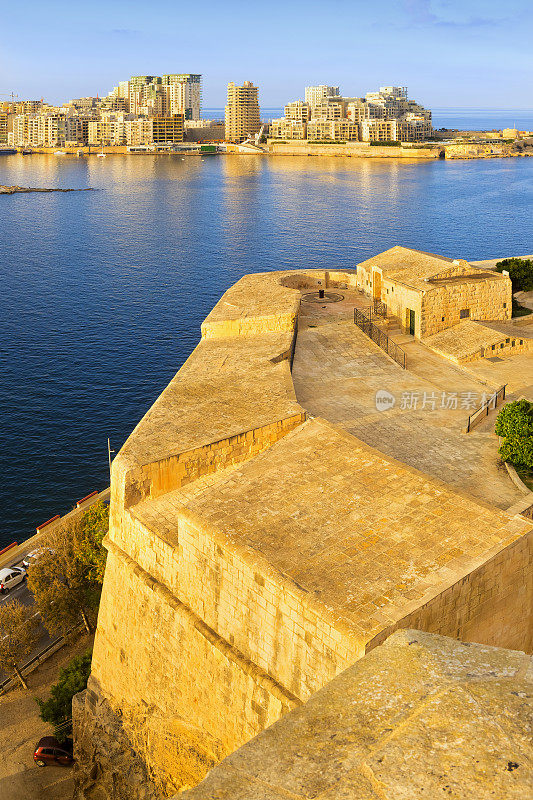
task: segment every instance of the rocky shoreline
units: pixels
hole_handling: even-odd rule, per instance
[[[91,191],[92,187],[86,188],[38,188],[14,186],[0,185],[0,194],[7,194],[24,193],[39,192],[43,193],[54,192],[68,192],[87,191]]]

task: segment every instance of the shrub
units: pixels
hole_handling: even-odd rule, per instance
[[[91,667],[92,652],[89,650],[84,654],[73,658],[60,672],[58,682],[52,686],[49,699],[45,701],[35,698],[40,710],[41,719],[53,726],[56,738],[60,741],[64,741],[72,733],[72,699],[77,693],[86,689]]]
[[[510,403],[503,407],[496,420],[495,432],[504,439],[498,452],[504,461],[508,461],[520,468],[533,468],[533,404],[526,399]]]
[[[533,291],[533,259],[508,258],[496,263],[496,271],[501,272],[504,270],[508,271],[512,284],[512,288],[513,292],[524,291]]]

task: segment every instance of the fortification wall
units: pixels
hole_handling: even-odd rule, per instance
[[[113,464],[110,532],[107,540],[108,556],[89,688],[74,706],[77,797],[90,800],[150,798],[196,784],[214,764],[321,688],[396,628],[416,624],[426,630],[513,646],[523,646],[527,600],[524,537],[531,524],[452,493],[447,487],[395,462],[324,421],[310,420],[295,398],[289,367],[302,288],[354,286],[355,273],[316,271],[247,276],[228,291],[203,323],[201,343],[132,434]],[[479,540],[461,534],[462,521],[454,521],[458,506],[479,526]],[[372,504],[392,487],[396,494],[374,512]],[[376,548],[376,566],[364,556],[368,547]],[[390,503],[398,508],[389,520]]]

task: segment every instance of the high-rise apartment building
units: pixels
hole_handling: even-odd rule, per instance
[[[0,146],[5,146],[8,142],[8,113],[0,111]]]
[[[245,81],[242,86],[238,86],[233,82],[228,83],[227,96],[227,104],[225,108],[225,137],[228,142],[241,142],[259,132],[261,126],[260,119],[260,112],[258,100],[258,88],[249,81]]]
[[[183,114],[185,119],[199,119],[201,111],[201,74],[176,73],[159,76],[132,76],[128,82],[123,82],[110,93],[118,98],[126,95],[126,83],[129,108],[130,113],[140,115],[162,115],[174,116],[178,114]]]
[[[183,114],[185,119],[189,120],[193,119],[196,120],[200,119],[201,107],[201,74],[171,74],[163,75],[161,80],[163,87],[169,87],[166,91],[168,102],[168,106],[167,113],[173,116],[177,114]]]

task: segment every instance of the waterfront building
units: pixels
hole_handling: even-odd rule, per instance
[[[97,120],[93,120],[88,123],[88,144],[95,145],[118,146],[122,146],[126,144],[126,122],[124,114],[109,114],[105,113]]]
[[[168,100],[167,112],[172,116],[176,114],[183,114],[185,120],[195,120],[200,119],[201,111],[201,74],[168,74],[162,76],[162,84],[165,89]]]
[[[184,138],[188,141],[196,142],[209,141],[214,141],[223,142],[225,138],[225,126],[223,120],[207,119],[199,119],[195,120],[184,120]]]
[[[228,83],[227,96],[227,104],[225,108],[225,137],[228,142],[241,142],[254,135],[260,131],[260,112],[258,100],[258,89],[251,81],[245,81],[242,86],[238,86],[233,82]]]
[[[398,141],[399,131],[397,119],[363,119],[360,124],[361,138],[362,142],[383,142]]]
[[[8,122],[9,116],[7,112],[0,112],[0,146],[4,146],[8,144]]]
[[[307,123],[299,120],[288,119],[284,118],[275,119],[271,121],[269,135],[271,139],[306,140],[307,137]]]
[[[311,109],[309,103],[298,100],[287,104],[284,109],[285,119],[305,123],[311,118]]]
[[[378,92],[368,92],[365,97],[341,97],[339,87],[321,85],[305,88],[305,102],[300,100],[289,103],[285,106],[285,117],[272,121],[270,132],[271,138],[346,141],[360,140],[365,142],[384,141],[421,142],[432,136],[431,112],[419,104],[408,99],[407,87],[381,86]],[[292,126],[291,121],[306,123],[305,132],[302,124]],[[333,126],[326,124],[331,122],[339,123]]]
[[[307,139],[310,141],[334,141],[338,142],[351,141],[358,141],[359,137],[359,129],[358,125],[347,119],[334,119],[332,120],[311,120],[307,125]]]
[[[164,117],[162,116],[157,116],[152,119],[152,141],[156,144],[174,144],[183,142],[184,138],[184,118],[183,114],[174,114],[176,115]]]
[[[67,127],[65,114],[55,113],[51,114],[18,114],[13,117],[13,130],[8,136],[9,144],[16,147],[23,146],[36,146],[53,147],[64,146],[66,139]]]

